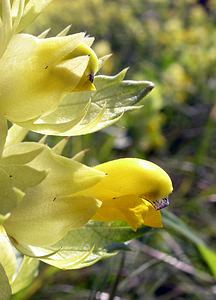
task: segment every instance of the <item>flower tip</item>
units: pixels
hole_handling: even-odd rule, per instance
[[[155,85],[153,82],[149,82],[149,87],[148,88],[149,92],[154,89]]]

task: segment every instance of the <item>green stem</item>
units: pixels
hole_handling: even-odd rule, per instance
[[[214,105],[209,114],[209,116],[206,124],[201,142],[195,157],[195,163],[198,165],[202,165],[205,158],[207,154],[208,150],[211,145],[211,139],[213,135],[215,129],[216,117],[216,105]]]
[[[126,255],[125,252],[122,252],[122,255],[118,271],[116,275],[116,278],[112,287],[110,294],[109,300],[113,300],[115,297],[118,287],[122,273],[124,267]]]

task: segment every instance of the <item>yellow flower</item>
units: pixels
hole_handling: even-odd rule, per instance
[[[96,166],[95,169],[106,173],[106,177],[102,178],[102,180],[88,190],[84,191],[86,195],[96,198],[102,202],[101,206],[97,211],[93,219],[100,221],[105,221],[122,220],[127,222],[132,228],[136,229],[141,226],[144,225],[155,227],[161,227],[162,225],[160,209],[168,205],[168,200],[167,196],[172,192],[172,183],[170,178],[166,172],[154,163],[136,158],[126,158],[112,161]]]
[[[0,113],[6,118],[13,122],[22,122],[40,117],[54,111],[62,100],[65,95],[74,91],[95,90],[93,83],[94,75],[98,69],[98,60],[96,55],[90,47],[93,40],[85,36],[84,32],[67,36],[60,36],[48,38],[41,38],[26,34],[20,34],[14,35],[0,60],[0,69],[2,75],[0,79]]]

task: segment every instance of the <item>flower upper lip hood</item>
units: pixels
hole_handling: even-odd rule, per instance
[[[106,173],[106,177],[86,191],[85,192],[90,196],[98,199],[102,201],[102,205],[98,210],[94,218],[96,220],[107,221],[120,220],[124,220],[135,229],[141,226],[146,225],[154,227],[162,227],[161,215],[158,208],[163,208],[168,204],[167,197],[173,190],[171,179],[165,171],[154,163],[144,160],[133,158],[124,158],[122,159],[115,160],[96,166],[95,168],[100,171]]]
[[[149,161],[144,160],[135,158],[123,158],[116,160],[110,161],[106,163],[101,164],[95,167],[95,169],[105,172],[108,175],[99,183],[90,190],[92,193],[97,192],[98,197],[103,199],[105,201],[110,199],[114,197],[116,198],[125,195],[132,195],[134,194],[153,202],[157,200],[165,197],[171,193],[173,189],[171,180],[168,174],[161,168],[157,165]],[[109,190],[109,193],[105,192]]]
[[[0,60],[0,68],[3,75],[0,79],[0,113],[12,122],[22,122],[43,116],[55,110],[65,95],[74,91],[89,90],[94,90],[93,80],[94,76],[98,69],[98,60],[96,55],[90,47],[92,39],[85,37],[85,33],[80,33],[67,36],[60,36],[49,38],[41,38],[26,34],[20,34],[14,35]]]

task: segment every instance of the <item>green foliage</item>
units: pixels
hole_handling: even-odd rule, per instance
[[[180,234],[196,245],[201,254],[203,259],[206,263],[214,276],[216,279],[216,252],[212,250],[206,246],[202,239],[196,234],[182,221],[177,217],[171,213],[165,212],[164,215],[164,223],[168,229],[174,230],[175,232]]]

